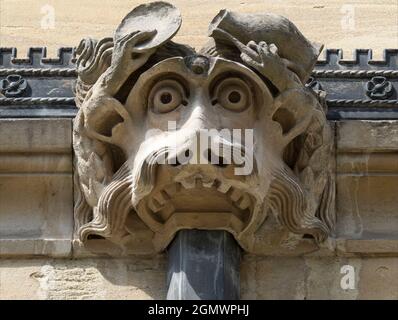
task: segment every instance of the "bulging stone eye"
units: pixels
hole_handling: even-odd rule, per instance
[[[181,84],[175,80],[163,80],[158,83],[153,87],[149,96],[149,106],[151,110],[155,113],[167,113],[172,111],[176,109],[182,105],[186,105],[185,91]]]
[[[252,98],[251,91],[249,87],[246,82],[238,78],[230,78],[222,81],[216,86],[214,93],[213,104],[219,104],[224,108],[236,112],[241,112],[249,108],[252,104]]]

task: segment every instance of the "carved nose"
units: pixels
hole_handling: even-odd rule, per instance
[[[208,150],[204,151],[204,158],[207,159],[209,165],[210,164],[219,167],[224,168],[228,167],[231,163],[231,161],[219,155],[217,155],[210,149],[206,149]]]
[[[186,149],[175,156],[168,159],[168,165],[174,167],[178,167],[184,165],[192,165],[197,164],[206,165],[210,165],[222,168],[226,168],[231,165],[232,165],[232,161],[220,155],[218,155],[210,149],[203,151],[203,158],[196,157],[194,159],[194,154],[191,149]]]

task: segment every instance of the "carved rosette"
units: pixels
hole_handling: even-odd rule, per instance
[[[393,91],[393,87],[390,81],[389,81],[384,77],[380,76],[376,76],[371,79],[366,85],[366,95],[373,99],[385,99],[389,98],[392,95]]]
[[[0,81],[0,93],[7,97],[17,97],[23,95],[26,90],[27,90],[28,86],[27,81],[19,75],[9,75],[5,79]]]
[[[294,248],[310,243],[308,251],[332,235],[334,224],[334,180],[332,172],[332,131],[326,119],[324,95],[305,86],[322,47],[309,42],[288,19],[272,14],[250,15],[221,11],[211,23],[209,43],[198,53],[190,47],[170,41],[181,25],[181,16],[176,8],[164,1],[138,6],[119,24],[114,37],[97,41],[90,39],[83,40],[77,50],[78,81],[76,87],[76,101],[79,111],[74,124],[74,140],[77,200],[75,208],[76,240],[87,245],[92,239],[103,238],[129,252],[160,252],[167,248],[177,231],[183,229],[228,230],[245,251],[260,254],[271,252],[275,246]],[[210,132],[211,144],[204,144],[203,135]]]

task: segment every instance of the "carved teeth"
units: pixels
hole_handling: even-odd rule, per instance
[[[209,188],[211,188],[214,184],[215,180],[213,179],[206,179],[208,180],[203,180],[202,182],[204,187]]]
[[[234,188],[230,188],[227,194],[230,198],[235,204],[237,206],[242,210],[245,210],[249,208],[251,204],[251,201],[249,195],[238,189]]]
[[[170,185],[165,188],[162,192],[165,192],[169,198],[170,199],[172,197],[181,190],[181,185],[180,183],[176,183],[171,185]]]
[[[182,180],[181,181],[167,186],[162,190],[156,193],[148,202],[148,207],[153,213],[160,214],[163,220],[167,220],[171,214],[175,211],[175,209],[171,201],[174,195],[180,192],[181,188],[190,189],[201,188],[199,187],[213,188],[226,195],[231,199],[235,206],[243,210],[249,209],[252,203],[250,196],[240,189],[232,187],[230,183],[221,180],[195,175]]]
[[[182,186],[186,189],[200,188],[200,187],[204,186],[211,187],[213,183],[214,180],[210,179],[203,178],[203,176],[199,175],[195,175],[182,180],[181,181]]]
[[[162,191],[154,195],[153,199],[163,207],[170,198],[167,194],[168,193]]]
[[[153,196],[153,198],[149,200],[148,206],[153,212],[157,212],[163,209],[169,202],[172,196],[173,195],[179,190],[180,186],[179,184],[175,184],[175,185],[161,191]]]
[[[196,180],[193,178],[191,179],[185,179],[181,181],[182,186],[186,189],[191,189],[195,188],[196,184]]]
[[[235,202],[238,207],[243,210],[245,210],[250,207],[251,201],[250,202],[250,197],[246,194],[244,194]]]
[[[148,203],[148,205],[149,209],[153,212],[156,212],[162,209],[163,205],[159,203],[156,199],[152,198]]]
[[[165,207],[164,206],[160,212],[159,212],[164,221],[168,221],[166,220],[175,212],[175,208],[171,203],[167,203]]]
[[[181,181],[167,186],[162,190],[154,195],[148,202],[148,206],[150,210],[155,213],[160,212],[161,215],[167,217],[175,211],[170,201],[174,195],[180,192],[181,188],[192,189],[204,187],[207,188],[213,188],[222,193],[227,195],[235,205],[237,207],[243,210],[249,209],[252,203],[250,196],[242,190],[235,188],[228,182],[227,182],[209,177],[204,177],[201,175],[194,175],[181,180]]]
[[[223,181],[218,181],[219,183],[219,187],[218,185],[217,190],[224,194],[228,192],[231,187],[231,185],[227,183],[221,182]]]
[[[202,181],[201,177],[196,177],[195,180],[195,186],[196,188],[200,188],[202,185]]]
[[[166,190],[162,190],[161,193],[160,193],[165,201],[169,201],[171,198],[171,197]]]
[[[237,189],[233,188],[231,188],[228,193],[229,197],[233,200],[232,201],[236,202],[237,201],[243,196],[243,192]]]

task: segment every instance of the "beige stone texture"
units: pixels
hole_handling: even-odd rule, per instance
[[[220,9],[226,8],[241,12],[272,12],[283,15],[292,20],[307,37],[311,40],[324,43],[328,48],[343,48],[349,54],[354,48],[374,48],[376,56],[381,57],[383,48],[398,48],[398,30],[397,26],[398,12],[398,4],[396,0],[354,0],[350,1],[342,0],[277,0],[273,1],[255,0],[223,0],[219,1],[199,0],[171,0],[182,12],[184,22],[181,30],[176,39],[197,48],[203,45],[206,39],[208,24]],[[112,35],[116,26],[125,15],[129,11],[137,5],[149,1],[131,0],[110,0],[106,1],[88,0],[83,1],[75,0],[0,0],[0,46],[17,46],[23,56],[29,46],[48,46],[52,55],[56,53],[57,48],[61,46],[76,46],[82,37],[90,36],[98,38]],[[52,6],[55,10],[55,29],[41,29],[41,22],[48,12],[46,5]],[[342,22],[347,20],[348,14],[353,9],[355,24],[354,30],[342,29]]]
[[[72,138],[72,121],[65,119],[0,120],[0,299],[164,299],[166,295],[166,260],[165,256],[119,258],[98,257],[77,247],[72,249],[73,221]],[[296,256],[283,257],[277,249],[264,256],[245,255],[241,267],[241,299],[398,299],[398,217],[397,208],[398,180],[398,121],[343,121],[335,123],[336,167],[336,240],[328,241],[319,252],[308,254],[292,250]],[[200,48],[205,43],[208,24],[221,8],[244,12],[270,11],[284,15],[291,19],[309,39],[325,43],[328,48],[341,47],[348,51],[357,48],[374,48],[377,57],[381,57],[383,48],[398,48],[398,4],[396,0],[311,1],[285,0],[265,1],[261,0],[185,1],[171,1],[182,10],[184,25],[175,40]],[[76,46],[82,37],[91,36],[98,38],[111,35],[123,16],[141,1],[113,0],[99,2],[95,0],[78,1],[45,0],[0,0],[0,46],[17,46],[22,56],[29,46],[48,46],[53,57],[58,46]],[[341,289],[342,266],[353,266],[355,273],[355,286],[351,289]],[[39,26],[45,14],[46,4],[55,7],[55,28],[46,30]],[[347,11],[354,10],[355,30],[344,30],[341,24]],[[147,238],[138,232],[131,241],[142,242]],[[104,240],[89,240],[102,249]],[[262,231],[268,236],[274,224]],[[273,248],[276,240],[272,238],[268,242]],[[284,240],[288,244],[296,239],[292,237]],[[304,240],[313,244],[311,239]]]
[[[0,300],[8,299],[84,300],[103,299],[165,299],[165,262],[163,258],[141,259],[117,260],[107,259],[89,260],[50,260],[0,260]]]
[[[339,239],[337,253],[343,256],[306,256],[296,257],[266,256],[262,257],[247,255],[243,259],[241,271],[241,299],[398,299],[398,268],[396,230],[396,217],[394,197],[398,183],[392,173],[397,161],[384,161],[384,157],[394,157],[396,144],[393,139],[389,139],[389,132],[394,131],[398,122],[350,121],[337,123],[337,145],[338,189],[342,189],[337,195],[338,233]],[[166,258],[161,256],[152,258],[134,257],[127,259],[94,258],[73,260],[43,258],[39,259],[0,259],[0,299],[164,299],[166,294]],[[355,288],[343,290],[340,285],[342,277],[341,268],[346,265],[354,266],[355,274]],[[57,144],[55,135],[48,135],[48,140],[42,140],[43,145],[58,146],[61,152],[63,143]],[[17,226],[28,220],[25,215],[13,222]],[[355,184],[360,175],[364,180],[358,184],[358,189],[348,187]],[[0,128],[16,129],[11,122]],[[8,139],[1,140],[4,145],[13,139],[9,134]],[[18,142],[14,141],[9,148],[18,146]],[[47,132],[43,127],[37,126],[37,130]],[[369,159],[366,171],[364,157]],[[39,141],[32,133],[32,141]],[[359,197],[356,202],[355,193],[356,189]],[[56,128],[62,131],[58,121]],[[376,156],[380,156],[378,161],[372,159]]]
[[[0,300],[9,299],[48,299],[52,300],[73,299],[164,299],[166,294],[166,262],[163,256],[150,259],[137,258],[125,259],[83,259],[79,260],[45,259],[23,260],[0,260]],[[246,256],[242,264],[241,277],[241,299],[334,299],[350,300],[361,299],[398,299],[398,267],[396,258],[339,258],[331,257],[327,258],[301,257],[281,258]],[[354,267],[355,285],[353,289],[343,290],[340,285],[343,275],[340,270],[345,264]]]
[[[398,287],[397,276],[398,271],[396,258],[328,258],[269,258],[247,257],[243,263],[242,270],[242,299],[331,299],[335,300],[376,299],[398,299],[398,294],[396,288]],[[343,274],[340,269],[346,265],[354,266],[355,278],[355,288],[343,290],[340,284]]]
[[[0,256],[32,255],[67,256],[71,255],[71,241],[73,229],[73,190],[72,167],[71,134],[71,119],[5,119],[0,121]]]
[[[337,173],[337,194],[336,199],[337,211],[337,225],[336,230],[338,241],[338,251],[344,253],[397,253],[398,245],[397,233],[398,227],[398,220],[396,196],[398,192],[398,178],[396,174],[398,159],[397,151],[398,147],[398,126],[397,121],[344,121],[336,123]]]

